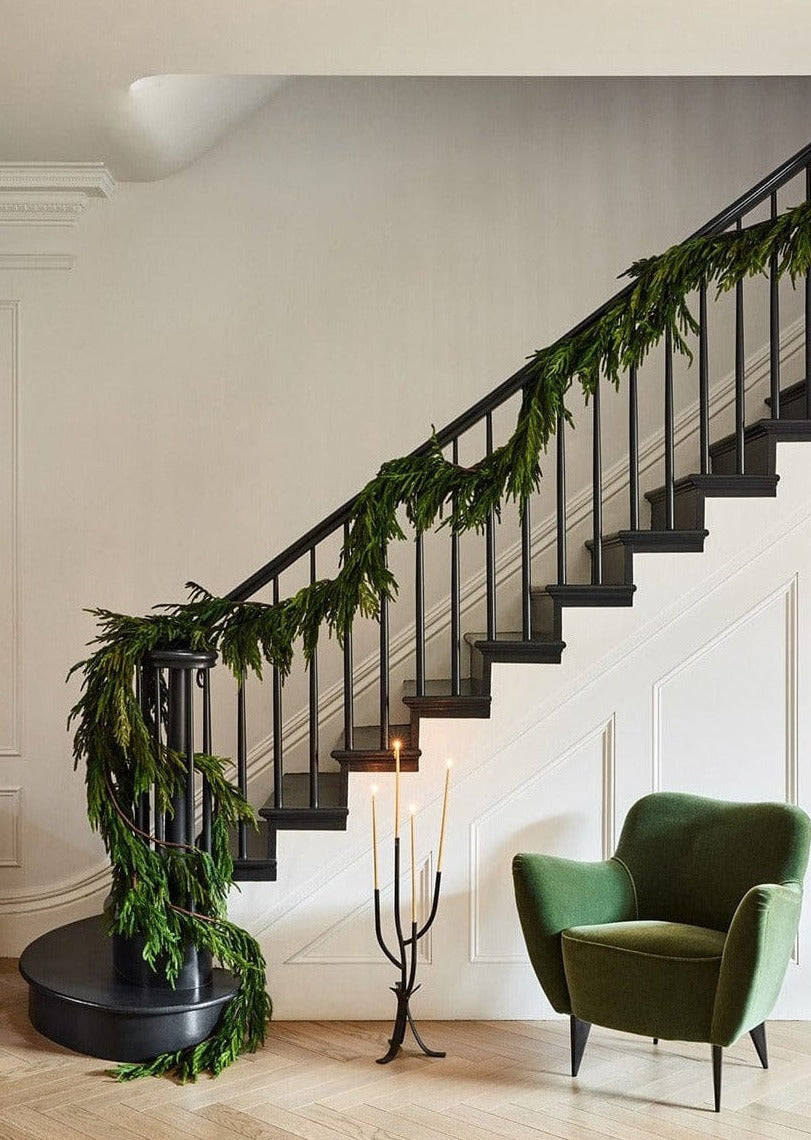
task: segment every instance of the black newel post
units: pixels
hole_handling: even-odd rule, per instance
[[[33,1025],[46,1036],[79,1052],[117,1061],[142,1062],[165,1052],[175,1052],[202,1041],[213,1033],[223,1010],[238,991],[238,978],[223,969],[212,970],[211,954],[189,945],[176,984],[170,987],[161,961],[154,970],[143,958],[143,935],[108,937],[102,915],[65,925],[36,940],[25,950],[19,966],[30,987],[29,1014]],[[210,846],[211,798],[205,779],[195,772],[195,693],[202,688],[199,752],[211,750],[208,674],[216,659],[214,654],[181,650],[153,652],[143,661],[137,689],[159,763],[166,763],[167,748],[182,758],[186,776],[167,813],[158,813],[153,789],[128,806],[143,842],[157,851],[169,849],[165,845]],[[198,825],[195,814],[196,799],[200,800],[201,818]],[[176,898],[176,905],[189,908],[189,899]],[[201,796],[194,796],[198,783]]]
[[[152,726],[153,746],[161,751],[165,748],[183,758],[187,778],[173,797],[171,811],[166,813],[163,831],[167,844],[192,847],[197,845],[195,822],[195,775],[194,764],[195,742],[194,695],[198,680],[203,688],[203,680],[216,661],[216,654],[189,650],[163,650],[150,652],[142,667],[141,691],[145,718]],[[118,975],[132,984],[147,987],[167,987],[167,980],[162,968],[153,971],[143,958],[144,939],[140,934],[130,938],[113,935],[113,967]],[[211,954],[187,946],[184,963],[174,988],[178,990],[192,990],[210,984],[212,973]],[[180,898],[172,900],[185,908],[190,905],[188,899]]]

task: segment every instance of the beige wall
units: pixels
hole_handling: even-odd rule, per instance
[[[65,717],[76,690],[63,681],[93,630],[81,608],[98,604],[134,612],[180,596],[187,577],[224,591],[361,486],[390,454],[407,451],[521,364],[527,352],[551,340],[608,295],[628,262],[678,239],[808,140],[811,86],[807,80],[490,80],[302,79],[289,83],[266,108],[191,168],[161,183],[123,184],[109,202],[95,202],[75,232],[0,228],[0,250],[75,251],[73,270],[0,270],[0,301],[16,302],[18,361],[2,339],[1,382],[18,386],[19,547],[15,581],[4,584],[3,607],[18,588],[19,672],[5,659],[2,699],[8,704],[17,681],[21,716],[18,755],[0,756],[0,788],[23,790],[1,801],[19,825],[18,866],[0,866],[0,906],[5,912],[0,952],[14,952],[28,935],[99,904],[101,853],[84,820],[82,774],[73,775]],[[66,890],[72,905],[50,909]]]

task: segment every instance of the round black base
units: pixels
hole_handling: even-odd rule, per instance
[[[105,932],[101,915],[59,927],[31,943],[21,955],[19,969],[29,986],[29,1017],[34,1027],[47,1038],[78,1052],[115,1061],[139,1062],[198,1043],[211,1035],[225,1006],[237,993],[239,981],[229,971],[214,969],[210,984],[187,990],[134,985],[117,976],[113,967],[112,940]]]

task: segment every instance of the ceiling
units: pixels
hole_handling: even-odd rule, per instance
[[[160,179],[187,165],[271,97],[288,75],[806,75],[811,57],[811,24],[807,0],[705,0],[694,6],[679,0],[381,0],[17,0],[0,0],[0,162],[104,161],[120,179]]]

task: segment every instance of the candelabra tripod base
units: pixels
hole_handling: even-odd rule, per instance
[[[446,1056],[445,1052],[430,1049],[423,1040],[417,1028],[409,1007],[410,998],[419,986],[408,992],[401,990],[400,985],[390,987],[397,997],[397,1011],[392,1035],[389,1041],[389,1049],[385,1055],[377,1059],[377,1064],[386,1064],[392,1061],[399,1053],[404,1041],[407,1027],[409,1027],[421,1051],[429,1057],[442,1058]]]

